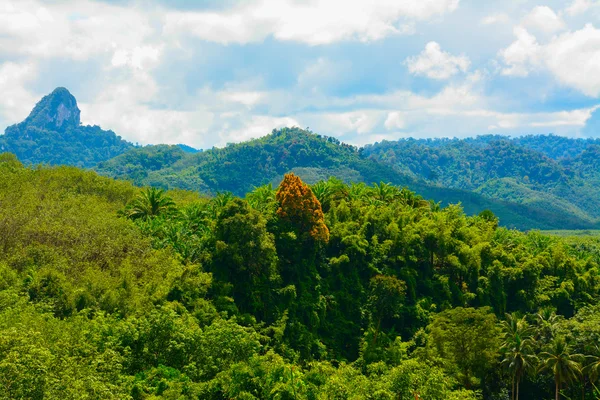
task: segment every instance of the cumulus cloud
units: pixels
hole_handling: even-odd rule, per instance
[[[542,70],[535,78],[550,86],[550,78],[593,97],[600,95],[599,32],[592,26],[569,26],[582,20],[568,17],[589,11],[597,1],[576,0],[560,13],[542,5],[533,9],[497,6],[496,11],[474,24],[459,25],[476,14],[471,3],[459,4],[458,0],[378,0],[367,2],[332,0],[251,0],[243,2],[224,2],[208,7],[202,1],[191,7],[173,7],[171,2],[114,2],[83,0],[0,0],[0,122],[5,126],[22,120],[42,96],[57,86],[70,86],[66,82],[82,82],[69,88],[79,100],[83,123],[97,124],[137,143],[184,143],[203,148],[260,137],[279,127],[297,125],[359,144],[405,136],[469,136],[489,130],[496,133],[548,132],[575,134],[590,116],[591,99],[577,110],[531,113],[510,111],[525,105],[539,110],[544,108],[528,98],[504,102],[510,91],[495,84],[498,75],[486,72],[503,36],[483,37],[471,42],[447,34],[443,24],[449,21],[453,32],[489,35],[499,23],[518,22],[513,43],[507,42],[498,55],[499,70],[505,75],[524,76]],[[413,47],[425,34],[430,41],[421,52],[401,53],[407,67],[398,71],[397,54]],[[413,75],[425,76],[438,81],[412,80]],[[470,58],[460,53],[468,48]],[[438,43],[443,38],[444,50]],[[485,52],[478,44],[485,43]]]
[[[523,77],[528,75],[531,71],[535,69],[539,63],[541,48],[537,41],[536,37],[531,34],[524,28],[519,26],[514,28],[514,33],[516,40],[509,46],[498,53],[505,65],[501,73],[505,75],[519,76]]]
[[[542,69],[549,71],[561,84],[578,90],[588,96],[596,97],[600,96],[600,30],[588,23],[584,28],[570,32],[566,32],[554,37],[547,43],[540,45],[535,37],[524,29],[519,27],[515,29],[516,40],[510,46],[498,53],[506,65],[502,72],[507,75],[527,76],[532,71]]]
[[[587,11],[594,6],[594,4],[598,5],[598,1],[595,4],[593,0],[573,0],[571,4],[565,10],[568,15],[573,16],[579,15]]]
[[[375,41],[394,34],[409,34],[414,32],[414,21],[424,20],[454,11],[458,6],[460,0],[408,0],[404,1],[384,0],[376,0],[368,2],[359,2],[339,0],[318,0],[307,3],[288,0],[259,0],[261,1],[246,2],[236,8],[219,12],[169,12],[166,17],[164,32],[171,35],[189,34],[207,40],[223,44],[234,43],[249,43],[263,40],[270,35],[279,40],[303,42],[312,45],[322,45],[344,40]]]
[[[405,62],[410,72],[416,75],[423,75],[433,79],[445,80],[461,72],[466,72],[470,64],[469,58],[463,55],[459,56],[454,56],[447,52],[442,51],[440,45],[436,42],[428,42],[423,51],[417,56],[407,58]]]
[[[14,123],[19,122],[25,118],[39,99],[34,95],[25,89],[25,85],[37,76],[37,69],[35,64],[29,62],[23,63],[6,62],[0,65],[0,102],[0,113],[1,119],[10,123]]]
[[[568,32],[561,35],[550,42],[545,49],[545,62],[548,68],[560,82],[567,86],[574,88],[589,96],[597,97],[600,96],[600,30],[595,28],[593,25],[589,24],[582,29],[572,32]]]
[[[544,6],[537,6],[523,19],[523,26],[543,33],[550,34],[565,29],[565,23],[550,7]]]
[[[120,50],[131,51],[153,33],[149,16],[135,9],[118,7],[86,0],[45,4],[32,0],[8,0],[0,3],[0,55],[25,55],[45,58],[56,57],[65,57],[77,60],[84,60],[104,54],[112,54]]]

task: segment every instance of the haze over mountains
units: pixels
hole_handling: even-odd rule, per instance
[[[499,218],[502,225],[524,229],[579,229],[596,227],[600,218],[600,141],[592,139],[572,139],[550,135],[509,138],[501,136],[483,136],[463,140],[451,139],[386,141],[360,148],[342,143],[336,139],[296,128],[277,129],[263,138],[199,152],[190,147],[162,145],[136,147],[111,131],[106,131],[97,126],[82,126],[76,100],[66,88],[58,88],[41,100],[23,122],[9,127],[0,139],[0,150],[14,153],[22,161],[30,164],[45,163],[55,165],[63,164],[95,169],[103,175],[131,180],[137,184],[194,190],[209,194],[226,191],[242,196],[255,187],[270,183],[278,184],[285,172],[293,171],[310,184],[334,176],[346,182],[387,182],[408,187],[424,197],[447,204],[461,202],[468,215],[491,209]]]

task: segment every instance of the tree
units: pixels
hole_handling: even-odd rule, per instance
[[[495,315],[491,313],[489,307],[477,309],[457,307],[437,314],[428,328],[430,335],[429,348],[448,363],[448,368],[457,370],[456,376],[468,389],[483,376],[487,370],[493,367],[498,353],[500,334]]]
[[[128,205],[125,210],[125,215],[131,219],[140,219],[145,220],[163,214],[170,212],[173,208],[175,204],[171,198],[167,196],[165,190],[152,187],[149,187],[144,190],[135,197]]]
[[[541,362],[538,372],[551,371],[554,377],[555,383],[555,399],[559,400],[560,389],[562,385],[574,382],[581,378],[582,374],[581,366],[579,362],[585,357],[580,354],[571,354],[571,349],[564,337],[558,337],[553,340],[548,351],[540,353]]]
[[[383,202],[388,202],[393,200],[399,196],[399,191],[397,187],[389,183],[381,182],[378,184],[374,183],[370,191],[376,200]]]
[[[524,318],[519,318],[514,314],[506,314],[506,321],[502,321],[501,326],[504,336],[501,348],[503,354],[503,358],[501,364],[507,368],[511,374],[512,378],[512,400],[519,400],[519,385],[522,377],[526,372],[534,369],[537,359],[534,353],[532,337],[532,330],[528,325]]]
[[[258,187],[257,187],[251,192],[246,195],[246,198],[251,207],[261,212],[266,214],[270,214],[274,212],[276,207],[276,193],[271,184],[270,184]]]
[[[373,339],[373,345],[376,344],[377,338],[381,325],[382,319],[386,317],[392,317],[397,315],[404,301],[406,289],[406,284],[402,281],[393,276],[378,275],[370,279],[370,294],[368,302],[368,308],[376,323],[375,333]]]
[[[597,344],[595,347],[596,355],[587,356],[588,359],[590,359],[590,363],[586,366],[584,370],[588,375],[592,383],[596,382],[600,376],[600,349]]]
[[[329,240],[329,231],[324,221],[324,216],[321,205],[309,187],[302,182],[300,178],[292,173],[285,175],[276,194],[276,198],[279,203],[277,214],[283,223],[287,224],[301,236],[305,238],[307,236],[317,241],[327,243]]]
[[[231,283],[233,287],[233,296],[239,309],[246,312],[250,312],[263,320],[267,319],[274,304],[271,294],[274,282],[278,279],[278,273],[276,268],[277,256],[273,237],[266,229],[266,220],[259,212],[251,208],[246,201],[236,198],[227,203],[219,214],[215,229],[215,251],[212,269],[215,277],[224,283]]]

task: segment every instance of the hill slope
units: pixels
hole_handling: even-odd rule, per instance
[[[193,154],[186,154],[176,146],[156,146],[134,149],[111,160],[99,164],[96,169],[102,174],[121,179],[132,179],[137,185],[150,185],[168,188],[181,188],[213,193],[228,191],[241,196],[259,186],[270,183],[277,185],[285,173],[293,171],[306,181],[312,183],[334,176],[346,182],[364,182],[369,184],[382,181],[408,187],[428,199],[441,199],[443,205],[461,202],[466,212],[471,215],[490,208],[500,218],[502,225],[523,229],[551,229],[555,227],[588,228],[595,226],[594,219],[576,207],[564,202],[550,207],[545,201],[518,202],[487,195],[486,191],[474,192],[472,187],[444,187],[425,180],[408,170],[393,167],[384,161],[367,157],[364,150],[340,142],[336,139],[318,135],[296,128],[284,128],[259,139]],[[544,168],[540,175],[547,174]]]

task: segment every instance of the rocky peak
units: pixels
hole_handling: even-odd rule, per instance
[[[43,97],[36,105],[30,114],[24,122],[29,126],[34,126],[54,131],[64,131],[69,127],[76,127],[80,125],[80,112],[75,98],[66,88],[60,87],[48,95]]]

